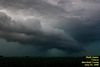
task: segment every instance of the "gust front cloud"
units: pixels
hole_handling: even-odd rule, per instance
[[[7,40],[9,42],[17,42],[24,45],[29,45],[38,46],[43,48],[42,50],[55,49],[59,49],[63,51],[71,53],[80,52],[85,50],[84,47],[88,45],[85,44],[94,41],[100,40],[100,30],[99,32],[100,26],[99,19],[100,15],[98,14],[100,10],[97,8],[100,7],[98,0],[94,1],[96,2],[89,1],[91,0],[86,1],[80,0],[16,0],[1,0],[0,3],[0,38],[3,39]]]

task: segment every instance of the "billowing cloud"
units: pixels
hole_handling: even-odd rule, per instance
[[[98,8],[100,7],[99,2],[99,0],[83,0],[85,1],[81,0],[16,0],[1,0],[0,3],[0,38],[7,40],[9,42],[16,42],[20,43],[24,45],[25,44],[42,47],[43,52],[44,51],[48,51],[46,50],[55,48],[54,50],[58,51],[61,50],[60,52],[64,51],[65,52],[72,53],[84,51],[85,46],[87,46],[87,43],[91,43],[89,42],[100,40],[100,30],[99,32],[100,27],[99,18],[100,16],[99,11],[100,11]]]

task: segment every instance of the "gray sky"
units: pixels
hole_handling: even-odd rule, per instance
[[[100,52],[100,45],[99,47],[100,41],[100,13],[99,15],[100,9],[100,1],[98,0],[0,0],[0,55],[9,56],[75,56],[94,55],[100,55],[99,50]]]

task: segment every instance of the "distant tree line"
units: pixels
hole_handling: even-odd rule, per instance
[[[5,56],[0,55],[0,58]]]

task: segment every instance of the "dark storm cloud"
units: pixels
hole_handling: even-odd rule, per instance
[[[38,46],[44,47],[43,50],[45,50],[51,48],[56,48],[63,49],[67,51],[71,51],[69,50],[71,49],[75,51],[75,50],[78,51],[74,48],[79,48],[77,41],[76,41],[69,36],[63,33],[65,32],[61,31],[58,29],[51,30],[52,33],[48,32],[50,33],[42,32],[38,32],[38,29],[34,31],[34,29],[30,30],[31,29],[27,29],[28,27],[24,25],[26,24],[20,24],[19,22],[15,22],[14,20],[12,21],[10,17],[3,13],[1,13],[1,17],[0,20],[1,18],[0,25],[1,23],[0,33],[0,37],[6,39],[8,41],[13,41],[18,42],[24,44],[32,44]],[[35,34],[33,33],[37,32],[40,34]],[[39,24],[38,28],[41,28]],[[69,49],[65,49],[67,48],[71,48]],[[35,27],[34,27],[32,28],[37,28]],[[38,23],[37,21],[36,23]],[[69,45],[66,45],[67,44]],[[75,47],[72,47],[73,46]]]
[[[33,9],[42,14],[43,16],[43,14],[48,15],[49,13],[53,15],[53,14],[56,15],[64,12],[67,13],[65,11],[60,8],[56,6],[54,6],[44,2],[45,1],[39,0],[16,0],[18,1],[14,0],[9,0],[5,1],[7,0],[3,0],[0,2],[2,7],[11,9],[16,11],[18,9],[26,9],[24,10],[29,9]],[[34,12],[34,11],[33,10],[33,12]]]
[[[1,0],[0,3],[1,12],[0,13],[0,37],[8,41],[15,42],[15,41],[20,43],[23,44],[29,44],[37,46],[41,46],[43,51],[46,50],[54,48],[60,49],[66,52],[72,53],[77,52],[82,52],[80,51],[84,50],[84,46],[88,46],[83,43],[88,43],[93,41],[100,40],[100,30],[99,32],[100,26],[99,19],[100,15],[98,14],[100,10],[98,9],[100,6],[100,5],[97,4],[100,2],[96,2],[99,0],[96,0],[95,2],[88,0],[88,3],[87,1],[79,0],[69,0],[67,1],[61,0],[65,2],[60,2],[56,5],[54,5],[44,0]],[[37,17],[34,19],[33,18],[24,19],[28,17],[26,16],[32,16]],[[63,3],[64,5],[61,4]]]
[[[75,28],[78,30],[74,32],[76,40],[81,41],[79,42],[86,43],[100,40],[100,30],[99,32],[100,27],[100,23],[97,23],[94,25],[82,27],[79,27]],[[99,22],[100,22],[100,21],[96,21]],[[78,28],[79,29],[77,29],[77,28]],[[85,29],[82,29],[83,28]]]
[[[6,13],[0,12],[0,29],[4,31],[7,31],[7,32],[27,33],[27,34],[33,34],[34,33],[37,33],[33,31],[39,31],[39,29],[38,28],[41,28],[41,26],[40,26],[40,21],[37,20],[35,22],[33,18],[33,23],[30,23],[30,26],[32,24],[34,28],[32,30],[28,28],[25,28],[25,25],[23,23],[17,22],[11,19],[11,17],[10,16],[8,16],[5,14]],[[30,21],[27,21],[30,22]],[[37,28],[37,27],[39,27]]]

